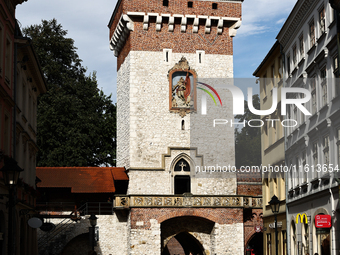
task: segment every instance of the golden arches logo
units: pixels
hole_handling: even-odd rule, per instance
[[[300,221],[302,224],[305,217],[305,224],[308,224],[308,219],[306,213],[300,214],[301,213],[297,214],[296,219],[296,224],[300,223],[299,222],[299,218],[300,216]]]

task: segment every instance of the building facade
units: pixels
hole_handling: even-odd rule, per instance
[[[291,87],[304,88],[310,91],[311,98],[300,107],[293,105],[288,105],[286,118],[295,120],[289,127],[285,128],[285,143],[286,165],[294,168],[286,174],[287,236],[289,254],[293,255],[302,254],[330,254],[334,255],[339,253],[339,230],[337,218],[339,217],[337,209],[339,196],[338,185],[334,171],[339,165],[339,131],[340,123],[338,118],[340,106],[338,84],[334,78],[338,67],[338,63],[336,23],[334,12],[328,1],[316,0],[299,0],[296,4],[277,37],[282,47],[282,51],[285,56],[285,68],[283,77],[284,87]],[[303,93],[294,93],[294,95],[287,95],[291,99],[305,98]],[[311,114],[306,114],[301,111],[305,107]],[[320,223],[321,218],[325,223]]]
[[[16,21],[15,12],[16,6],[26,1],[1,1],[0,28],[0,129],[0,148],[1,154],[0,167],[2,168],[6,162],[3,158],[9,158],[13,159],[17,166],[25,170],[21,174],[19,182],[16,188],[16,193],[15,197],[16,203],[13,210],[13,236],[11,236],[11,248],[8,246],[9,242],[9,211],[8,206],[9,196],[1,196],[0,203],[0,254],[37,254],[36,231],[27,225],[27,220],[30,218],[28,212],[34,209],[36,196],[35,187],[36,183],[35,166],[35,155],[37,151],[36,138],[36,127],[37,97],[46,91],[46,87],[42,72],[33,49],[28,38],[24,38]],[[8,194],[8,188],[1,178],[0,194]]]
[[[261,161],[263,166],[283,166],[285,162],[284,133],[283,127],[281,124],[283,117],[281,114],[281,89],[283,85],[283,69],[282,56],[279,42],[275,43],[262,62],[256,70],[253,75],[259,78],[260,90],[260,106],[262,110],[271,108],[274,94],[273,89],[277,89],[277,109],[270,115],[260,116],[265,124],[261,129]],[[275,254],[276,247],[275,236],[275,229],[274,216],[269,205],[272,196],[276,195],[281,202],[279,214],[277,215],[278,227],[278,249],[279,255],[287,255],[287,247],[286,211],[285,198],[285,179],[283,171],[282,173],[263,173],[262,180],[263,210],[263,240],[264,254],[267,255]],[[268,121],[269,119],[274,120],[279,120],[274,122]]]
[[[120,0],[117,4],[109,23],[111,49],[117,58],[118,65],[117,92],[117,166],[126,168],[129,176],[128,192],[125,196],[116,196],[114,202],[117,225],[123,234],[115,238],[114,245],[123,254],[205,254],[244,254],[252,238],[262,237],[262,233],[257,233],[254,224],[261,224],[262,201],[257,192],[259,185],[248,185],[247,194],[238,193],[238,184],[245,185],[243,180],[240,184],[235,174],[224,177],[222,172],[211,174],[208,179],[202,172],[197,173],[197,166],[223,166],[234,165],[234,134],[233,127],[225,127],[207,132],[218,113],[212,102],[208,101],[208,114],[204,119],[200,116],[203,94],[198,85],[204,78],[206,83],[210,83],[212,78],[227,79],[233,78],[233,43],[232,39],[241,23],[241,1],[132,1]],[[231,104],[231,92],[218,90],[222,98],[221,107],[227,116],[233,116]],[[220,142],[221,146],[216,146],[210,139]]]

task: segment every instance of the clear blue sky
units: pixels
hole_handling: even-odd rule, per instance
[[[116,0],[99,0],[95,1],[73,0],[29,0],[17,6],[16,16],[23,27],[33,24],[40,24],[42,19],[50,20],[56,18],[58,22],[62,24],[63,28],[68,31],[68,37],[73,38],[78,49],[78,55],[83,61],[83,66],[87,67],[89,73],[96,70],[99,87],[102,88],[105,94],[112,94],[113,101],[116,101],[116,59],[113,54],[109,49],[109,32],[107,25],[116,4]],[[275,38],[288,15],[296,2],[296,0],[244,0],[243,5],[243,22],[234,40],[234,78],[253,78],[252,74],[275,42]]]

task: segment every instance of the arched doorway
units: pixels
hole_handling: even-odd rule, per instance
[[[251,238],[248,243],[248,244],[246,248],[246,255],[251,254],[251,250],[254,255],[262,255],[263,253],[263,233],[261,232],[259,233],[255,233]]]
[[[192,255],[202,255],[211,254],[210,246],[213,241],[214,237],[213,232],[215,223],[212,221],[205,218],[194,216],[181,216],[168,219],[161,223],[162,249],[162,255],[189,255],[191,251]]]
[[[193,255],[205,255],[204,250],[200,242],[193,236],[187,232],[181,232],[175,236],[170,239],[163,251],[162,255],[190,255],[190,253]]]

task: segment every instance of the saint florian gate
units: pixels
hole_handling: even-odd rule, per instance
[[[223,118],[233,118],[231,93],[224,90],[214,90],[211,79],[229,79],[233,77],[233,38],[241,24],[241,8],[242,0],[220,0],[212,2],[207,0],[118,0],[109,24],[110,34],[110,47],[117,59],[117,166],[126,168],[129,178],[128,193],[120,195],[114,197],[115,219],[113,227],[115,234],[111,243],[115,254],[165,254],[197,254],[204,255],[219,254],[241,255],[246,254],[246,249],[253,249],[258,254],[262,254],[262,235],[261,231],[262,219],[261,178],[249,178],[226,170],[235,164],[234,135],[234,126],[213,127],[213,120],[218,117],[218,112],[224,112]],[[207,105],[207,114],[201,115],[203,97]]]

